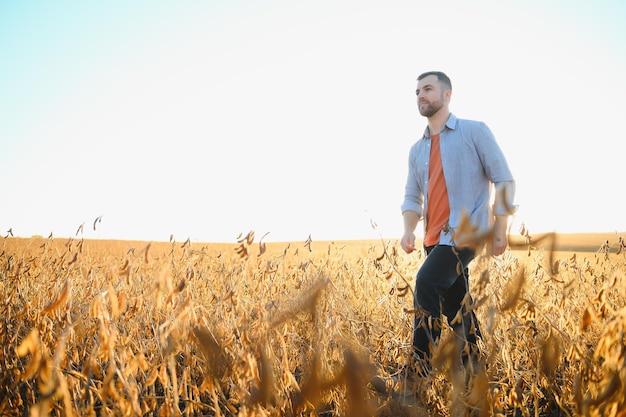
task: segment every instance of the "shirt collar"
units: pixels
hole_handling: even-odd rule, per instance
[[[448,119],[445,124],[445,128],[446,127],[451,130],[455,130],[457,123],[457,117],[452,113],[450,113],[450,115]],[[428,131],[428,126],[426,126],[423,136],[425,138],[430,138],[429,129]]]

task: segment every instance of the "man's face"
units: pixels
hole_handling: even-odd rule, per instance
[[[428,118],[435,114],[444,106],[446,98],[444,92],[440,83],[435,75],[430,75],[417,82],[418,83],[416,91],[418,109],[421,115]]]

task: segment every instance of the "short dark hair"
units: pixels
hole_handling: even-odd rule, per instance
[[[445,88],[444,89],[452,90],[451,80],[450,79],[445,73],[438,71],[428,71],[418,76],[417,81],[419,81],[428,76],[432,75],[436,76],[439,82],[442,83]]]

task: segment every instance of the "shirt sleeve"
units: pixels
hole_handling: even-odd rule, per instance
[[[417,176],[417,170],[415,164],[417,163],[416,158],[416,148],[414,145],[409,154],[408,172],[405,190],[405,194],[403,203],[401,206],[401,212],[409,211],[413,211],[417,213],[420,220],[423,218],[423,200],[424,196],[420,182]]]
[[[493,184],[507,181],[514,181],[514,179],[506,159],[492,132],[486,124],[482,122],[478,122],[473,125],[474,129],[472,133],[475,149],[477,150],[487,177]]]
[[[515,195],[515,181],[505,156],[497,142],[492,132],[484,122],[478,122],[475,126],[476,132],[472,136],[475,142],[475,146],[481,159],[486,175],[494,185],[495,189],[495,200],[492,208],[495,215],[512,215],[515,211],[514,199]]]

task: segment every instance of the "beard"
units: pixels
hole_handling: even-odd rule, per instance
[[[418,109],[421,115],[428,118],[432,116],[440,110],[443,106],[443,94],[438,101],[433,102],[429,102],[425,104],[427,105],[423,108],[418,104]]]

